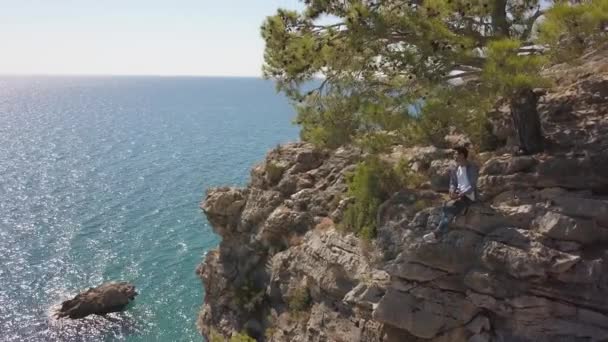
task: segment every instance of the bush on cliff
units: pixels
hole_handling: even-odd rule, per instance
[[[311,298],[307,288],[302,286],[301,288],[295,289],[291,295],[288,300],[288,305],[290,310],[293,314],[297,314],[305,310],[310,306],[311,302]]]
[[[535,87],[549,85],[539,75],[540,70],[550,62],[580,55],[586,48],[606,41],[605,27],[608,20],[608,6],[606,0],[588,0],[574,4],[568,1],[558,1],[548,9],[542,0],[526,0],[515,3],[505,0],[470,1],[458,0],[402,0],[364,1],[314,0],[306,2],[303,11],[278,10],[277,14],[267,18],[262,27],[262,35],[266,42],[264,76],[275,80],[278,88],[286,93],[297,105],[297,121],[301,126],[301,135],[304,140],[328,147],[367,141],[379,132],[391,132],[390,138],[381,142],[409,144],[423,142],[441,144],[448,129],[454,127],[470,136],[478,145],[487,141],[487,114],[498,98],[514,99]],[[538,55],[538,49],[526,50],[526,46],[543,43],[551,53]],[[320,74],[326,76],[317,88],[310,89],[310,81]],[[523,115],[520,120],[529,120],[538,121],[537,115]],[[333,20],[318,20],[329,15]]]
[[[283,174],[284,170],[284,168],[277,164],[272,162],[268,162],[265,167],[267,179],[271,184],[274,184],[278,182],[281,178]]]
[[[384,162],[377,158],[371,158],[358,165],[351,176],[348,181],[348,195],[355,199],[353,203],[348,206],[344,214],[343,221],[343,225],[348,229],[353,231],[362,238],[370,239],[375,237],[375,217],[379,206],[388,196],[388,191],[387,187],[397,188],[397,179],[391,168]]]
[[[231,337],[230,342],[257,342],[256,339],[253,338],[245,334],[241,334],[243,333],[239,334],[238,334]]]
[[[209,342],[256,342],[256,340],[246,334],[242,333],[237,334],[232,336],[229,340],[227,340],[220,334],[216,331],[215,330],[211,330],[209,338]]]
[[[240,286],[234,289],[234,297],[237,304],[248,312],[252,312],[262,303],[265,298],[265,288],[257,288],[251,280],[249,280]]]
[[[427,179],[423,175],[412,172],[406,160],[401,160],[394,166],[373,154],[364,161],[359,163],[348,179],[348,188],[347,195],[355,200],[349,205],[345,211],[341,225],[347,229],[354,232],[359,236],[367,240],[372,239],[376,236],[376,217],[379,206],[397,191],[407,187],[416,189]]]

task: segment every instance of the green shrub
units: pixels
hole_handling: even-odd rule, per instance
[[[284,169],[283,167],[271,161],[266,164],[266,168],[267,180],[271,183],[273,184],[279,181],[283,175]]]
[[[376,237],[376,219],[379,206],[396,192],[406,188],[416,189],[428,180],[424,174],[412,171],[407,160],[401,160],[394,166],[376,156],[371,156],[357,166],[348,180],[348,196],[354,198],[353,203],[349,205],[345,211],[341,226],[347,230],[355,232],[361,239],[370,240]]]
[[[231,337],[230,342],[258,342],[253,338],[244,333],[240,333],[235,335],[234,335]]]
[[[225,342],[225,338],[215,330],[213,329],[211,329],[209,338],[209,342]]]
[[[288,300],[288,304],[289,308],[292,313],[296,313],[301,312],[305,310],[310,306],[311,302],[311,298],[307,288],[306,287],[302,287],[294,290]]]
[[[297,113],[296,123],[301,126],[301,130],[300,135],[302,140],[310,142],[320,147],[336,148],[336,147],[350,143],[356,134],[360,124],[360,116],[357,114],[360,100],[358,96],[346,97],[316,97],[308,98],[307,105],[301,105],[296,107]]]
[[[361,239],[365,241],[369,241],[373,240],[376,236],[377,233],[375,225],[370,224],[363,227],[359,230],[358,235]]]
[[[265,323],[266,328],[264,334],[266,340],[269,340],[274,336],[277,331],[277,329],[275,325],[275,320],[272,314],[270,313],[266,316]]]
[[[379,205],[400,188],[400,182],[396,174],[390,164],[373,155],[363,162],[359,163],[348,181],[348,196],[354,197],[354,201],[345,211],[343,221],[343,225],[350,230],[355,232],[359,236],[366,239],[373,239],[376,234],[375,220]]]
[[[265,331],[265,336],[267,340],[271,339],[277,331],[277,329],[273,327],[267,327]]]
[[[256,288],[251,281],[247,281],[246,283],[239,287],[235,289],[235,300],[238,305],[242,307],[249,312],[253,312],[264,299],[265,293],[265,288]]]
[[[397,135],[393,133],[384,131],[380,131],[376,132],[362,133],[360,137],[356,141],[357,146],[361,147],[363,150],[373,154],[385,153],[389,151],[390,147],[399,143],[400,142]]]
[[[410,164],[408,160],[404,158],[399,161],[394,167],[394,171],[397,178],[399,186],[403,188],[406,187],[412,189],[416,189],[422,186],[429,179],[426,175],[420,172],[416,172],[411,169]]]
[[[429,200],[421,199],[422,200],[417,200],[414,204],[414,208],[416,211],[420,211],[426,208],[431,206],[432,204]]]
[[[367,239],[375,238],[375,218],[380,201],[380,180],[382,169],[378,159],[375,158],[361,163],[357,166],[348,182],[348,195],[354,197],[354,202],[346,208],[343,218],[343,223],[346,228],[353,231],[358,235]]]
[[[244,333],[239,333],[235,335],[234,335],[230,338],[229,342],[257,342],[257,341],[246,334]],[[227,340],[220,334],[215,330],[213,328],[210,333],[209,340],[209,342],[227,342]]]
[[[538,26],[539,39],[539,43],[548,44],[551,57],[558,62],[569,61],[580,56],[590,46],[600,46],[608,40],[608,37],[603,30],[605,23],[608,22],[608,3],[604,0],[590,0],[579,2],[576,6],[564,1],[557,2],[544,14],[545,20]]]
[[[456,87],[458,88],[445,87],[436,89],[420,108],[420,112],[400,134],[406,145],[432,145],[440,147],[448,147],[445,137],[455,129],[469,137],[474,145],[487,144],[489,123],[488,114],[493,108],[497,100],[497,92],[489,87],[483,88]]]

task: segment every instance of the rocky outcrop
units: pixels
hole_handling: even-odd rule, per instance
[[[304,273],[311,274],[321,269],[310,260],[304,260],[297,266],[305,268],[301,278],[293,275],[292,258],[299,256],[298,247],[305,247],[304,241],[315,241],[309,250],[326,253],[324,241],[344,238],[335,232],[330,238],[313,234],[314,228],[333,230],[333,222],[331,218],[340,216],[348,200],[344,196],[346,189],[345,177],[362,155],[355,149],[339,149],[330,153],[318,151],[308,144],[294,143],[276,149],[269,153],[265,162],[252,169],[250,185],[246,188],[218,188],[210,190],[201,206],[215,230],[223,238],[218,249],[209,252],[198,271],[205,285],[205,304],[199,318],[200,327],[204,335],[208,336],[212,327],[220,333],[228,335],[232,332],[244,330],[251,336],[261,337],[270,325],[269,316],[278,320],[282,312],[289,316],[288,298],[301,289],[304,283],[319,282],[329,284],[335,281],[333,290],[338,292],[346,290],[352,281],[339,278],[347,271],[340,266],[347,260],[338,259],[327,261],[336,267],[330,272],[336,279],[326,274],[323,279],[304,277]],[[312,296],[312,300],[319,299],[324,295],[299,291],[301,306]],[[347,248],[356,239],[352,236],[348,242],[336,242],[336,248]],[[274,311],[273,317],[270,308],[283,308],[281,312]],[[353,252],[347,255],[357,255],[364,260],[361,254]],[[331,255],[318,255],[329,259]]]
[[[134,285],[126,282],[109,282],[94,288],[89,288],[88,290],[77,295],[72,299],[63,302],[61,307],[56,314],[58,318],[68,317],[74,319],[83,318],[91,314],[102,315],[113,312],[123,311],[130,302],[134,299],[137,294]]]
[[[379,207],[376,240],[365,242],[340,228],[341,215],[351,200],[346,194],[346,177],[362,156],[354,147],[322,152],[305,143],[288,144],[270,152],[264,162],[254,168],[247,188],[211,188],[201,206],[222,240],[218,248],[208,253],[198,270],[205,287],[205,302],[198,321],[202,333],[208,337],[212,329],[225,336],[243,331],[260,341],[460,341],[477,342],[500,341],[608,341],[608,153],[608,98],[604,93],[608,72],[586,72],[577,77],[568,76],[569,69],[557,66],[549,72],[561,80],[556,88],[542,97],[538,107],[546,137],[546,152],[529,156],[513,155],[508,145],[514,139],[496,138],[508,144],[476,158],[481,165],[479,184],[482,201],[470,207],[435,244],[421,238],[437,225],[447,185],[446,173],[453,152],[433,147],[395,148],[383,158],[390,161],[406,160],[413,171],[425,174],[430,181],[416,189],[401,189]],[[588,69],[606,64],[595,56],[588,56]],[[510,132],[509,127],[497,127],[496,133]]]

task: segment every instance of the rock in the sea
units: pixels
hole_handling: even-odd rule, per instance
[[[135,286],[126,282],[109,282],[101,285],[95,288],[90,288],[86,291],[79,294],[72,299],[63,302],[61,308],[57,313],[58,318],[68,317],[74,319],[83,318],[92,314],[103,315],[108,313],[122,311],[135,297],[138,294],[135,289]]]

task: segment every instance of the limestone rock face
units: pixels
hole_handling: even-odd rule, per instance
[[[517,156],[509,152],[512,130],[499,111],[495,114],[497,141],[507,141],[507,147],[483,154],[478,185],[482,198],[451,223],[447,232],[431,244],[422,237],[437,226],[446,196],[446,173],[452,158],[452,151],[431,146],[408,148],[397,146],[383,158],[391,162],[406,161],[411,170],[425,174],[431,180],[421,189],[395,189],[394,195],[379,207],[376,220],[377,239],[365,242],[339,226],[342,215],[353,199],[347,196],[346,176],[362,158],[361,152],[351,147],[323,152],[306,143],[289,144],[271,151],[260,165],[253,168],[247,188],[211,188],[201,206],[222,241],[218,248],[208,253],[198,270],[205,287],[205,301],[198,320],[201,332],[208,337],[212,329],[225,336],[244,331],[259,341],[342,341],[457,342],[608,341],[608,99],[604,96],[608,73],[579,71],[604,65],[607,58],[592,57],[578,69],[578,77],[571,76],[569,69],[553,68],[547,72],[563,81],[540,99],[538,108],[547,140],[546,152],[529,156]]]
[[[137,294],[134,285],[124,282],[117,283],[115,282],[109,282],[88,290],[77,295],[72,299],[63,302],[61,307],[56,315],[60,318],[66,317],[74,319],[83,318],[91,314],[104,315],[108,313],[122,311],[134,299]]]
[[[300,296],[292,301],[308,309],[309,302],[322,299],[329,292],[340,301],[359,281],[350,278],[354,273],[367,274],[368,267],[363,271],[358,270],[366,263],[362,253],[355,248],[359,240],[353,237],[346,240],[334,230],[334,223],[329,216],[344,210],[347,203],[345,177],[361,158],[361,152],[353,148],[344,148],[329,152],[319,151],[309,144],[295,142],[271,151],[264,162],[253,168],[251,182],[246,188],[211,188],[201,206],[215,230],[222,238],[220,246],[206,255],[204,262],[197,270],[205,286],[205,304],[199,316],[199,325],[204,335],[209,336],[211,328],[226,336],[245,330],[253,337],[261,335],[259,327],[268,328],[270,323],[260,317],[272,317],[271,308],[283,308],[273,313],[278,321],[290,315],[289,297]],[[334,309],[324,306],[314,306],[319,314],[330,313]],[[307,277],[291,275],[296,264]],[[328,247],[338,251],[353,249],[351,253],[336,256]],[[349,323],[335,323],[347,332],[354,322]],[[320,267],[315,256],[328,259],[326,266]]]

